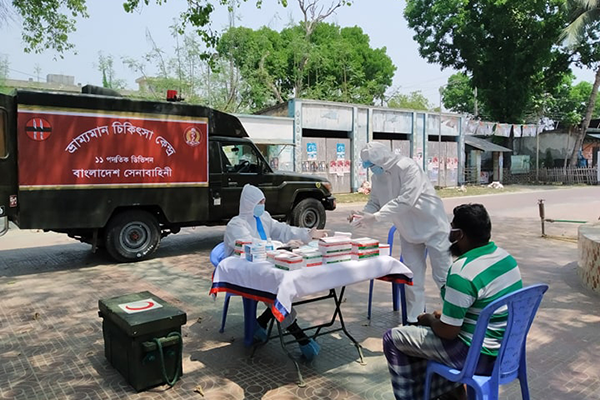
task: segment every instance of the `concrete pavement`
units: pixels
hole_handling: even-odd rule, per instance
[[[222,239],[223,227],[187,229],[165,239],[154,259],[134,264],[114,264],[102,254],[90,254],[89,247],[57,234],[14,230],[0,240],[0,398],[25,399],[393,399],[388,374],[381,347],[381,337],[386,329],[399,323],[400,315],[391,311],[391,284],[376,281],[372,323],[366,320],[367,282],[348,287],[343,310],[348,329],[363,346],[367,366],[358,365],[356,350],[344,336],[335,334],[319,339],[323,351],[314,362],[300,363],[307,386],[299,389],[293,365],[275,341],[269,343],[252,358],[243,344],[243,318],[240,298],[232,297],[225,333],[218,333],[224,296],[213,301],[208,295],[213,268],[208,259],[210,249]],[[449,214],[454,205],[467,202],[481,202],[489,209],[493,223],[493,240],[513,254],[520,264],[525,284],[544,282],[550,285],[528,338],[529,383],[532,399],[600,399],[600,297],[584,289],[576,276],[577,244],[567,239],[575,236],[576,225],[552,225],[548,233],[566,240],[541,239],[536,198],[546,197],[548,218],[596,220],[600,213],[600,188],[595,187],[444,200]],[[188,322],[184,327],[184,376],[172,389],[162,386],[137,394],[104,358],[101,320],[96,312],[98,299],[148,290],[187,312]],[[308,305],[299,310],[300,325],[324,320],[331,310],[326,306]],[[336,211],[328,214],[328,229],[348,230],[344,218],[354,205],[341,205]],[[501,399],[521,399],[518,384],[511,384],[502,389]],[[427,295],[430,309],[439,306],[434,284],[430,279]],[[377,232],[363,232],[384,240],[388,227],[380,227]]]

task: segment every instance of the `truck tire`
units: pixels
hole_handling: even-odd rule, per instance
[[[326,219],[325,209],[321,202],[313,198],[308,198],[299,202],[292,211],[292,225],[300,227],[323,229],[325,227]]]
[[[148,258],[159,246],[161,236],[159,226],[156,218],[149,213],[144,211],[136,210],[118,214],[111,219],[108,224],[106,230],[105,242],[106,250],[112,258],[119,262],[133,262],[142,260]]]

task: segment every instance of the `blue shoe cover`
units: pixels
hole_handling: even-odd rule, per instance
[[[261,327],[258,323],[257,323],[255,327],[254,334],[254,339],[255,339],[261,342],[266,342],[268,338],[268,334],[266,329]]]
[[[312,361],[319,353],[320,349],[320,347],[318,343],[312,339],[310,339],[309,343],[304,345],[300,345],[300,349],[302,353],[302,354],[308,361]]]

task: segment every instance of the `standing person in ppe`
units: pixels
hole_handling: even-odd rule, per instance
[[[448,239],[450,225],[441,200],[437,195],[434,188],[425,173],[413,159],[392,153],[384,144],[374,142],[366,145],[360,153],[364,168],[370,168],[373,175],[370,197],[362,212],[362,217],[352,224],[359,227],[369,227],[375,222],[391,221],[395,226],[400,237],[401,251],[404,263],[413,271],[413,286],[406,286],[407,314],[409,324],[417,324],[417,317],[425,310],[425,300],[424,287],[426,267],[426,249],[429,256],[434,280],[440,290],[445,283],[448,270],[452,262],[451,256],[448,250],[450,243]]]
[[[273,219],[265,209],[265,197],[260,188],[247,184],[243,188],[240,199],[239,215],[235,217],[227,224],[224,239],[225,253],[227,257],[233,255],[236,240],[271,239],[292,245],[307,243],[314,239],[325,237],[327,233],[323,230],[294,227]],[[293,335],[299,343],[301,351],[305,358],[311,360],[318,355],[320,347],[313,339],[309,339],[297,324],[295,309],[290,314],[280,325]],[[269,306],[257,320],[257,325],[255,329],[255,337],[263,342],[268,338],[266,329],[273,316]]]

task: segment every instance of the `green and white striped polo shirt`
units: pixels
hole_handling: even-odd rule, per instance
[[[462,326],[458,337],[470,346],[477,319],[481,310],[493,301],[506,294],[522,288],[522,282],[520,273],[516,260],[504,250],[491,243],[471,250],[461,256],[454,262],[449,270],[446,285],[442,290],[443,306],[441,321],[451,326]],[[483,346],[482,353],[496,356],[506,326],[507,316],[507,310],[505,306],[496,311],[490,320]]]

